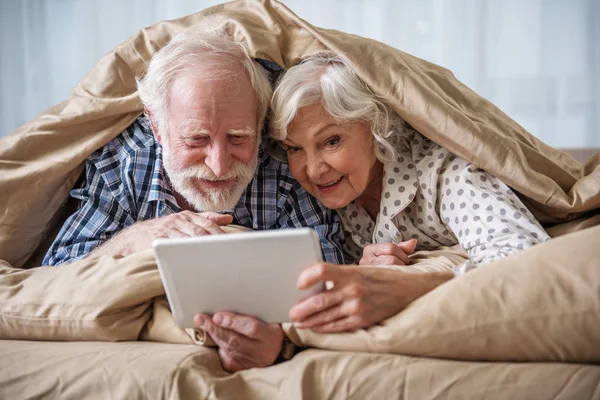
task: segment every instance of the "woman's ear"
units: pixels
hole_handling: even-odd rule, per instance
[[[144,111],[148,117],[151,125],[152,130],[157,141],[162,145],[162,134],[163,133],[158,130],[158,126],[152,113],[145,105],[144,107]]]

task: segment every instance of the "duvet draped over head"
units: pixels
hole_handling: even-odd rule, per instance
[[[284,68],[293,65],[301,58],[319,51],[328,50],[346,57],[362,79],[406,121],[423,135],[500,179],[519,193],[539,221],[547,226],[575,219],[600,208],[600,161],[597,157],[583,166],[568,155],[541,142],[492,104],[458,81],[450,71],[375,41],[340,32],[315,27],[299,18],[278,1],[238,1],[217,6],[172,22],[162,22],[142,30],[107,54],[80,82],[66,101],[48,110],[0,141],[0,181],[2,217],[0,227],[0,258],[17,267],[34,267],[36,262],[31,256],[60,220],[61,208],[82,171],[84,161],[93,151],[107,143],[133,122],[142,112],[142,105],[136,92],[135,77],[143,75],[145,66],[153,54],[179,32],[192,26],[198,29],[226,29],[236,38],[247,43],[253,56],[273,62]]]

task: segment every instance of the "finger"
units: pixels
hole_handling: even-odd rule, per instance
[[[337,282],[352,273],[352,267],[342,267],[327,263],[317,263],[303,270],[300,274],[297,281],[297,288],[301,290],[307,289],[318,283],[329,281]]]
[[[409,260],[408,261],[408,256],[401,248],[397,247],[396,248],[398,251],[393,254],[389,256],[385,256],[389,259],[393,259],[390,264],[383,264],[386,265],[404,265],[408,264]]]
[[[201,226],[211,234],[222,234],[226,232],[219,225],[212,221],[208,219],[204,219],[200,224]]]
[[[210,220],[216,224],[221,225],[221,226],[231,224],[233,221],[233,216],[228,214],[221,214],[213,212],[202,212],[204,213],[196,214],[197,215],[198,215]]]
[[[294,323],[294,326],[301,329],[307,329],[328,324],[347,316],[347,315],[343,313],[343,309],[341,305],[337,305],[328,309],[313,315],[300,322]]]
[[[230,330],[224,329],[213,323],[212,318],[202,314],[198,314],[194,318],[195,325],[209,334],[212,339],[219,347],[223,347],[227,349],[229,353],[241,353],[242,348],[250,339]]]
[[[378,247],[375,253],[375,257],[384,256],[394,256],[402,261],[403,265],[408,263],[408,257],[406,253],[397,244],[389,242],[391,243],[385,243]]]
[[[191,213],[191,212],[185,215],[187,224],[185,225],[189,225],[189,229],[193,229],[198,230],[205,233],[197,232],[200,234],[220,234],[224,233],[220,226],[213,221],[205,217],[201,214]]]
[[[199,313],[194,316],[193,321],[196,328],[204,330],[207,334],[208,334],[214,339],[211,334],[211,331],[213,331],[212,317],[209,315],[203,313]]]
[[[252,317],[228,312],[217,312],[213,317],[213,322],[220,327],[234,331],[251,339],[258,340],[265,338],[271,331],[267,324]]]
[[[184,231],[183,231],[177,228],[172,227],[167,229],[165,233],[165,237],[170,238],[182,238],[191,236]]]
[[[238,361],[231,356],[229,354],[225,349],[221,347],[218,350],[219,357],[224,369],[229,372],[236,372],[245,369],[241,362]]]
[[[398,246],[390,241],[385,243],[380,243],[367,245],[364,250],[363,254],[375,256],[378,255],[393,255],[398,250]]]
[[[373,265],[373,261],[375,258],[374,256],[370,255],[368,256],[363,256],[359,261],[359,265]]]
[[[382,243],[378,244],[370,245],[369,250],[365,252],[367,257],[392,256],[399,258],[403,262],[402,266],[408,263],[408,256],[401,247],[394,243],[389,242],[387,243]],[[374,264],[371,261],[370,264]]]
[[[381,256],[372,257],[366,258],[362,258],[359,262],[359,266],[372,265],[407,265],[401,259],[395,256],[387,255],[383,255]]]
[[[413,254],[415,250],[417,245],[417,241],[416,239],[412,239],[410,240],[397,243],[397,246],[401,248],[407,255]],[[408,260],[407,259],[406,264],[408,264]]]
[[[186,237],[191,236],[201,236],[211,234],[206,231],[203,227],[199,226],[194,223],[182,218],[176,221],[176,225],[170,229],[178,230],[183,233]]]
[[[363,250],[363,258],[366,257],[373,256],[375,251],[377,248],[377,244],[371,244],[366,246],[365,246]]]
[[[395,256],[385,255],[374,258],[373,260],[372,260],[370,265],[406,265],[406,263],[404,262],[399,258]]]
[[[319,326],[311,329],[314,331],[320,333],[338,333],[354,331],[363,328],[365,325],[358,317],[354,316],[349,316],[324,325]]]
[[[368,258],[364,257],[359,261],[359,265],[363,266],[368,265],[375,265],[376,263],[376,261],[375,261],[377,257],[375,256],[369,256]]]
[[[292,322],[302,322],[306,319],[314,315],[337,305],[344,300],[344,293],[339,289],[333,289],[325,292],[313,295],[292,307],[289,313],[290,318]]]
[[[282,334],[283,336],[283,330],[281,325],[277,323],[273,323],[275,324],[269,324],[267,325],[269,330],[275,334],[279,335]]]
[[[301,328],[310,328],[328,324],[340,319],[351,316],[361,321],[369,317],[371,312],[364,304],[363,296],[369,292],[365,288],[358,284],[350,284],[339,290],[344,294],[343,300],[337,305],[329,309],[312,316],[299,324],[293,324]]]

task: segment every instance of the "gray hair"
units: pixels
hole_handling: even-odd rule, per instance
[[[405,123],[395,111],[370,90],[345,59],[328,52],[321,52],[306,58],[299,64],[289,69],[278,81],[271,103],[272,115],[270,136],[274,139],[281,141],[287,137],[289,126],[301,108],[319,103],[326,112],[339,122],[362,121],[369,126],[376,142],[375,151],[376,157],[384,163],[397,157],[394,146],[396,134],[403,131]]]
[[[272,88],[268,72],[253,60],[247,48],[243,43],[236,41],[223,31],[204,32],[196,29],[189,29],[177,35],[165,46],[154,54],[148,65],[145,76],[141,79],[136,79],[140,99],[153,115],[153,119],[161,130],[165,130],[168,115],[167,111],[171,86],[175,78],[183,72],[190,71],[202,70],[203,74],[202,79],[217,79],[232,80],[232,66],[242,66],[249,75],[251,84],[256,94],[257,102],[257,132],[260,133],[267,114],[272,93]]]

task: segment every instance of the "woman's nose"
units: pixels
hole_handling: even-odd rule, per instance
[[[306,168],[308,177],[312,179],[317,179],[321,177],[325,173],[330,169],[326,162],[320,157],[308,157],[307,164]]]

